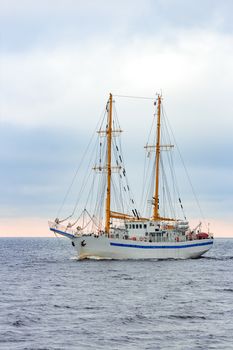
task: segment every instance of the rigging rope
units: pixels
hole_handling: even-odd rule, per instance
[[[73,185],[79,171],[85,158],[88,151],[92,142],[97,129],[99,124],[102,125],[100,127],[102,126],[103,120],[103,114],[104,116],[106,112],[104,109],[104,112],[102,112],[100,117],[93,132],[91,136],[91,138],[86,148],[79,164],[76,170],[70,185],[68,188],[61,205],[58,210],[56,217],[59,217],[62,209],[63,209],[65,203]],[[61,221],[60,220],[58,221],[63,222],[69,218],[73,216],[71,215]],[[102,123],[100,124],[101,119],[102,121]]]
[[[191,188],[193,195],[195,199],[203,221],[207,229],[208,229],[208,225],[206,224],[206,220],[205,218],[199,202],[198,198],[196,194],[193,186],[191,180],[190,176],[186,167],[181,153],[179,148],[175,137],[173,133],[172,129],[165,111],[164,107],[162,105],[164,116],[165,116],[171,133],[174,140],[174,142],[178,151],[179,156],[183,166]]]

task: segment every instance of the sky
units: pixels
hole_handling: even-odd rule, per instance
[[[126,95],[153,96],[162,90],[166,110],[206,219],[211,225],[211,231],[220,237],[233,236],[233,156],[233,106],[232,102],[233,82],[233,2],[229,0],[216,1],[212,0],[120,0],[116,1],[42,0],[38,1],[22,0],[0,0],[0,161],[1,165],[0,182],[0,236],[51,236],[47,227],[47,220],[54,219],[85,148],[108,98],[109,93]],[[146,139],[146,128],[150,126],[150,101],[129,102],[115,98],[124,135],[128,164],[128,174],[132,181],[133,191],[137,189],[136,175],[143,162],[143,146]],[[191,220],[198,220],[190,202],[188,206]]]

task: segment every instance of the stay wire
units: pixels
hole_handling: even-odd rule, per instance
[[[206,219],[205,218],[199,202],[198,198],[196,194],[193,186],[191,180],[190,176],[184,162],[181,152],[179,148],[175,137],[170,124],[165,110],[163,106],[163,112],[167,120],[168,125],[175,143],[179,156],[183,166],[191,188],[193,195],[195,199],[201,215],[203,221],[207,229],[208,229],[208,227],[206,223]]]
[[[147,183],[146,179],[148,178],[148,174],[150,166],[150,156],[153,151],[145,151],[144,163],[143,172],[143,180],[141,196],[140,203],[140,207],[144,206],[143,205],[143,201],[145,200],[145,201],[149,199],[144,196],[146,195],[145,188],[147,187]],[[152,142],[151,143],[155,145],[156,140],[155,139],[155,133],[153,137],[152,133],[153,129],[155,132],[156,128],[156,113],[154,113],[150,129],[147,139],[146,146],[148,146],[150,142],[151,137],[152,138]],[[148,157],[148,165],[145,164],[147,163],[146,161]],[[146,167],[147,165],[147,169]]]
[[[127,98],[136,99],[142,99],[151,100],[155,100],[155,97],[151,97],[139,96],[123,95],[114,94],[113,97]]]
[[[119,143],[119,151],[121,156],[122,162],[121,160],[122,166],[122,171],[125,170],[125,174],[122,178],[124,177],[125,179],[126,187],[128,190],[129,196],[128,200],[129,200],[128,210],[131,209],[131,210],[134,209],[136,205],[137,208],[136,200],[135,202],[135,197],[132,191],[130,185],[129,187],[129,182],[125,166],[125,164],[123,155],[121,138],[120,136],[118,137]],[[118,116],[118,114],[115,105],[114,106],[114,114],[117,126],[116,127],[120,130],[121,130],[119,121]],[[132,200],[134,203],[134,208],[133,208],[132,204]]]
[[[65,195],[61,205],[58,210],[56,217],[59,217],[62,209],[63,209],[65,203],[69,194],[74,183],[78,173],[81,167],[87,153],[93,140],[95,134],[97,129],[98,129],[98,124],[99,126],[101,119],[102,121],[100,128],[101,127],[104,119],[103,116],[104,115],[106,114],[106,108],[101,114],[101,115],[92,134],[89,142],[86,148],[79,164],[76,170],[70,185]],[[59,222],[62,222],[66,220],[71,217],[73,216],[71,215],[61,221]]]

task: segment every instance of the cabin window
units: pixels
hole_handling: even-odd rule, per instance
[[[131,229],[131,224],[129,224],[129,229]]]
[[[150,223],[150,226],[154,226],[154,224],[152,223]]]
[[[126,224],[125,226],[127,230],[128,226],[128,225]]]
[[[144,229],[148,228],[147,227],[146,223],[145,225],[144,223]]]
[[[133,224],[132,223],[132,228],[135,229],[135,225]]]
[[[141,225],[140,223],[139,228],[142,229],[142,224]]]
[[[136,224],[136,229],[138,229],[138,224]]]

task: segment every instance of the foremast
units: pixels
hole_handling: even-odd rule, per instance
[[[110,230],[111,218],[115,219],[128,220],[132,220],[134,221],[139,220],[143,220],[148,221],[148,218],[143,218],[138,215],[134,217],[128,214],[111,211],[111,186],[112,164],[112,137],[115,132],[122,132],[122,130],[113,130],[113,96],[110,92],[109,99],[107,105],[107,110],[108,114],[107,121],[106,135],[107,139],[107,148],[106,161],[107,183],[106,197],[105,208],[105,232],[109,237]],[[116,169],[121,169],[121,166],[112,167]]]
[[[106,135],[107,133],[107,162],[106,166],[107,170],[107,182],[106,203],[105,224],[105,232],[109,235],[110,228],[111,210],[111,165],[112,145],[112,102],[113,104],[112,98],[112,94],[110,93],[108,104],[108,117]]]

